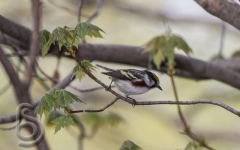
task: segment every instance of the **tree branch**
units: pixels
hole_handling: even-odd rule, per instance
[[[21,83],[19,78],[13,67],[11,63],[8,59],[8,58],[3,51],[1,47],[0,48],[0,60],[2,64],[5,69],[7,74],[8,74],[10,80],[14,87],[15,86],[19,86]]]
[[[32,79],[32,72],[33,74],[36,58],[36,57],[38,54],[39,37],[40,19],[40,5],[41,5],[39,0],[32,0],[32,13],[33,23],[32,40],[30,49],[29,62],[27,69],[27,71],[25,77],[25,84],[29,87],[30,84]]]
[[[97,0],[96,4],[97,2],[96,7],[96,9],[94,13],[88,18],[86,22],[91,22],[92,20],[93,19],[98,16],[99,13],[102,5],[102,0]]]
[[[211,100],[195,100],[191,101],[179,101],[179,104],[182,105],[190,105],[205,104],[209,104],[218,106],[222,108],[223,108],[231,113],[232,113],[238,116],[239,118],[240,116],[240,111],[238,111],[235,109],[223,103]],[[159,101],[150,101],[146,100],[148,101],[143,101],[139,102],[137,101],[135,105],[177,105],[178,102],[169,100]],[[102,108],[102,109],[96,110],[81,110],[71,111],[75,113],[86,112],[101,112],[104,108],[108,106],[109,104],[108,105]],[[129,101],[130,104],[132,104],[134,103]],[[119,97],[119,99],[122,99],[122,97]],[[112,103],[111,101],[110,105]]]
[[[97,87],[86,89],[80,89],[74,86],[69,85],[69,87],[77,91],[82,93],[87,92],[92,92],[97,90],[101,90],[105,88],[101,87],[103,86]],[[112,85],[111,88],[114,88],[115,86],[116,85]]]
[[[74,110],[76,111],[70,110],[71,115],[73,113],[87,112],[101,112],[113,105],[116,101],[117,103],[118,98],[119,99],[118,95],[113,101],[104,107],[100,109],[96,110]]]
[[[201,7],[214,16],[215,16],[221,19],[230,24],[239,30],[240,30],[240,20],[239,16],[240,12],[239,5],[234,2],[231,2],[227,0],[195,0],[195,2],[199,4]]]
[[[5,34],[21,42],[27,46],[28,47],[30,43],[30,41],[32,34],[31,36],[31,31],[29,29],[22,26],[9,20],[5,18],[1,15],[0,16],[0,31],[1,31]]]
[[[78,17],[78,22],[82,21],[81,20],[81,13],[84,0],[79,0],[78,10],[78,14],[77,19]]]
[[[4,35],[1,31],[0,36],[0,43],[6,45],[13,47],[17,47],[21,49],[28,49],[28,45],[26,45],[26,44],[15,39],[5,34]]]
[[[185,77],[193,79],[214,79],[227,84],[233,87],[240,89],[240,75],[236,72],[230,70],[225,68],[229,66],[223,64],[231,64],[230,69],[235,69],[235,68],[239,69],[239,63],[234,65],[231,62],[233,59],[227,60],[218,61],[217,65],[192,58],[179,55],[175,55],[177,65],[175,69],[184,74],[176,74],[176,75]],[[80,44],[78,49],[77,54],[78,59],[98,60],[102,61],[119,63],[133,65],[143,67],[147,67],[148,63],[148,53],[143,54],[139,52],[142,48],[134,46],[112,45],[100,45]],[[57,47],[52,45],[49,53],[58,56],[60,54],[64,55],[64,51],[59,52]],[[21,34],[26,29],[18,25],[18,30]],[[19,37],[17,32],[10,32],[13,37]],[[7,23],[12,23],[8,26],[14,26],[15,23],[11,22],[7,20]],[[18,39],[26,38],[26,35],[21,35],[24,36]],[[233,60],[239,62],[240,60],[239,58]],[[3,17],[0,15],[0,22]],[[162,69],[163,73],[165,71]],[[0,28],[1,31],[1,25]],[[229,62],[231,63],[225,63]],[[221,76],[218,75],[221,74]]]
[[[83,44],[79,44],[79,49],[76,54],[79,60],[84,60],[82,59],[91,60],[96,60],[110,62],[139,66],[147,68],[148,62],[148,53],[142,54],[142,48],[133,46],[113,45],[97,45]],[[221,82],[229,85],[238,89],[240,89],[240,74],[236,72],[226,68],[222,67],[218,64],[217,65],[213,63],[207,62],[189,57],[181,55],[175,55],[176,69],[191,73],[193,77],[199,78],[199,79],[203,78],[214,79]]]

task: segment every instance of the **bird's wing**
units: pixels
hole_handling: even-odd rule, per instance
[[[95,65],[98,67],[104,69],[108,71],[114,71],[114,70],[103,66],[98,64]]]
[[[101,73],[117,79],[126,80],[131,80],[131,78],[129,78],[126,76],[122,74],[121,74],[119,70],[114,70],[116,71],[107,72],[103,72]]]
[[[128,74],[131,74],[134,78],[134,79],[138,80],[136,79],[143,79],[143,77],[145,72],[138,70],[132,69],[128,71]]]

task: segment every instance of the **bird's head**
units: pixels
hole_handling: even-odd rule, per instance
[[[149,87],[151,88],[155,88],[155,87],[161,90],[162,90],[162,89],[159,84],[160,84],[160,81],[156,74],[155,74],[151,72],[146,70],[147,76],[144,77],[144,80]]]

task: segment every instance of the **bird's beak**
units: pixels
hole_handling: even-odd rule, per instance
[[[157,85],[157,88],[161,90],[163,89],[159,86],[161,85]]]

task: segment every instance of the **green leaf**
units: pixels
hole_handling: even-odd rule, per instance
[[[95,69],[96,67],[92,65],[89,61],[85,60],[83,60],[82,62],[81,60],[81,65],[85,67],[87,70],[91,72],[92,71],[97,71]]]
[[[167,42],[164,46],[163,51],[165,57],[167,58],[169,67],[173,67],[174,65],[174,49],[175,47],[174,42],[174,38],[171,36]]]
[[[65,127],[66,126],[71,125],[75,125],[75,124],[72,117],[70,116],[60,116],[58,117],[50,122],[52,122],[52,123],[56,124],[55,129],[55,133],[57,133],[60,129]]]
[[[72,49],[72,46],[78,47],[79,38],[85,40],[85,36],[87,35],[91,37],[102,38],[102,35],[99,33],[101,32],[105,33],[102,29],[94,25],[87,23],[86,23],[81,22],[77,24],[76,28],[72,28],[65,26],[64,28],[60,27],[57,27],[57,28],[53,30],[52,35],[49,31],[45,30],[40,31],[40,37],[39,48],[41,52],[43,57],[47,54],[52,43],[53,44],[57,44],[59,48],[60,51],[63,45],[64,46],[69,50]]]
[[[56,97],[55,99],[52,95],[48,94],[45,94],[42,98],[40,103],[39,104],[36,109],[37,114],[41,115],[40,116],[41,119],[43,113],[45,113],[45,115],[49,113],[54,107],[56,101]]]
[[[238,50],[234,52],[231,57],[233,58],[234,57],[240,57],[240,50]]]
[[[174,52],[175,48],[177,48],[183,50],[188,56],[192,51],[191,49],[183,39],[183,38],[177,35],[171,33],[173,32],[171,30],[168,26],[164,34],[153,38],[153,39],[144,46],[144,48],[143,52],[150,52],[149,59],[149,64],[153,63],[157,68],[158,69],[160,69],[161,63],[165,61],[166,58],[168,62],[167,63],[169,68],[174,68],[175,64],[174,57]]]
[[[77,49],[78,47],[79,39],[77,38],[74,32],[75,30],[76,29],[72,28],[65,26],[64,28],[71,36],[72,37],[67,37],[67,41],[70,45],[71,42],[71,44],[70,47],[71,45],[76,47]]]
[[[87,35],[91,37],[102,38],[102,34],[101,36],[100,31],[104,33],[105,33],[102,29],[94,25],[87,23],[83,22],[79,22],[76,27],[75,30],[75,34],[80,38],[84,40],[85,40],[85,36]]]
[[[94,25],[90,24],[88,24],[89,30],[89,34],[88,34],[91,38],[92,36],[98,38],[103,38],[101,34],[100,35],[100,31],[104,33],[105,33],[102,29]]]
[[[75,76],[80,80],[78,81],[82,81],[81,80],[85,75],[85,73],[81,66],[78,64],[73,68],[72,79],[74,75]]]
[[[50,46],[50,45],[47,44],[51,35],[51,33],[49,31],[45,30],[41,30],[40,33],[39,42],[39,46],[40,52],[41,52],[43,57],[46,55],[49,50]]]
[[[36,113],[40,115],[40,118],[44,112],[46,116],[53,108],[64,108],[68,106],[70,104],[74,102],[79,102],[84,103],[79,97],[63,89],[55,88],[57,89],[53,89],[49,94],[45,94],[42,98],[40,103],[39,104],[36,109]]]
[[[192,51],[192,50],[187,44],[181,36],[176,35],[172,35],[172,36],[174,43],[173,42],[174,47],[175,47],[182,50],[188,55],[193,52]]]
[[[81,23],[78,23],[75,29],[75,34],[81,38],[81,39],[85,40],[85,36],[88,35],[89,31],[89,29],[87,23],[79,22]]]
[[[191,143],[190,141],[184,150],[200,150],[201,148],[201,146],[196,142],[192,141]]]
[[[55,110],[57,111],[52,111],[47,115],[45,119],[46,123],[47,126],[51,126],[54,125],[51,121],[55,119],[60,116],[65,116],[65,113],[64,112],[60,110]]]
[[[57,89],[54,89],[51,93],[54,98],[56,98],[56,100],[55,107],[58,108],[63,108],[68,106],[68,105],[73,103],[74,102],[79,102],[84,103],[79,97],[63,89],[55,88]]]
[[[91,71],[95,71],[95,69],[96,67],[92,65],[89,61],[85,60],[84,60],[80,62],[81,64],[82,65],[78,64],[73,68],[73,72],[72,79],[74,75],[75,76],[80,80],[86,75],[86,74],[81,66],[84,66],[87,70],[91,72]]]
[[[65,28],[59,27],[57,27],[54,31],[53,29],[52,36],[50,38],[49,42],[54,43],[56,41],[58,44],[59,50],[61,50],[61,48],[63,45],[69,49],[70,47],[71,49],[73,37],[69,32],[70,31],[66,30],[66,26]],[[72,42],[69,42],[70,41]]]
[[[138,150],[143,149],[131,141],[129,140],[125,140],[127,141],[124,141],[120,149],[118,150]]]
[[[161,52],[161,48],[158,49],[157,50],[156,48],[155,53],[152,53],[151,58],[151,59],[156,67],[158,68],[156,69],[160,69],[161,63],[165,60],[165,56],[164,58],[162,51]]]
[[[165,62],[165,57],[163,52],[164,46],[165,46],[167,41],[166,42],[166,38],[162,35],[154,38],[150,41],[144,46],[144,51],[142,52],[146,52],[150,51],[149,60],[149,65],[152,61],[153,63],[157,68],[158,69],[160,69],[161,64],[164,60]]]
[[[166,40],[165,36],[162,35],[160,36],[155,37],[142,47],[144,47],[144,48],[143,52],[154,51],[154,50],[160,48],[158,47],[162,47],[166,42]]]

